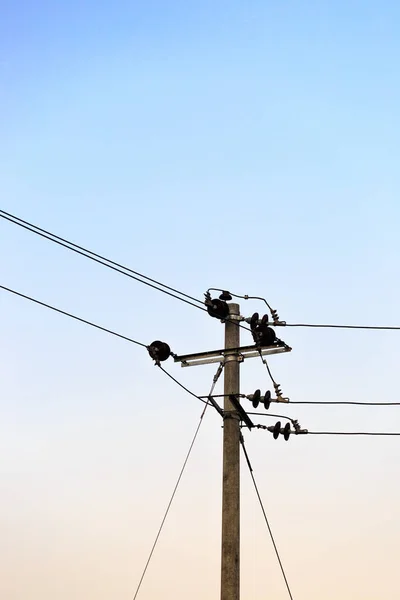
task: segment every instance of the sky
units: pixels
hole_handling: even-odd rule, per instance
[[[200,299],[209,286],[267,298],[286,323],[329,323],[399,325],[399,188],[400,85],[398,75],[400,8],[394,1],[178,2],[51,2],[2,0],[0,11],[0,186],[1,208]],[[203,407],[154,367],[146,350],[2,291],[0,295],[0,596],[6,600],[132,599]],[[295,600],[394,600],[399,598],[398,564],[400,529],[399,438],[310,436],[274,440],[268,431],[245,432],[246,446]],[[164,339],[177,354],[209,350],[223,345],[223,325],[196,309],[0,220],[1,284],[143,342]],[[208,410],[137,600],[218,598],[220,581],[222,431],[219,415]],[[291,401],[398,401],[398,332],[287,328],[279,334],[294,350],[289,354],[271,357],[269,367]],[[241,465],[241,591],[245,600],[284,599],[288,596],[245,462]],[[311,431],[400,431],[399,408],[294,405],[279,408]],[[182,369],[170,359],[164,367],[198,395],[209,391],[216,365]],[[241,392],[270,389],[268,373],[254,358],[241,366]],[[242,300],[241,314],[264,313],[264,303]],[[265,416],[259,421],[272,426],[277,419]],[[252,342],[243,331],[242,344]]]

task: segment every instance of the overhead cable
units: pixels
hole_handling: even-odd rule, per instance
[[[353,325],[331,324],[324,324],[290,323],[281,322],[271,325],[286,327],[311,328],[330,328],[343,329],[366,330],[400,330],[400,326],[381,326]]]
[[[123,275],[146,285],[154,289],[201,310],[207,312],[203,301],[189,295],[149,277],[119,263],[72,242],[12,214],[0,209],[0,217],[12,223],[45,239],[74,252],[97,263]],[[249,330],[247,327],[238,322],[225,319],[244,329]]]
[[[330,431],[326,432],[320,431],[313,432],[308,430],[307,435],[323,435],[346,436],[400,436],[400,432],[338,432]]]
[[[0,209],[0,217],[41,237],[70,250],[108,268],[146,285],[193,306],[201,310],[206,311],[202,301],[144,275],[134,270],[107,258],[61,237]],[[192,303],[197,302],[197,304]]]
[[[16,291],[12,289],[2,285],[0,285],[0,289],[2,289],[15,295],[21,297],[46,308],[69,317],[85,324],[103,331],[112,335],[118,337],[135,344],[143,347],[147,349],[147,345],[140,342],[131,338],[94,323],[65,311],[31,297]]]
[[[157,365],[161,370],[166,375],[173,381],[189,394],[199,400],[206,405],[210,403],[199,396],[198,396],[190,390],[174,377],[160,365]]]
[[[400,402],[372,402],[350,401],[293,401],[289,400],[287,404],[292,404],[315,405],[343,405],[372,406],[400,406]]]

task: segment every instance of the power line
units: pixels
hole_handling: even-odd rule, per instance
[[[128,337],[104,327],[72,314],[66,311],[60,309],[38,300],[34,298],[21,293],[0,284],[0,289],[4,290],[20,297],[28,300],[44,307],[69,317],[85,324],[103,331],[112,335],[118,337],[147,349],[147,345]]]
[[[198,299],[140,273],[134,270],[83,247],[18,217],[0,209],[0,217],[12,223],[45,239],[74,252],[99,264],[159,291],[203,311],[207,312],[207,308],[204,307],[204,302]],[[251,330],[235,321],[235,325],[249,331]]]
[[[46,239],[94,261],[133,279],[201,310],[206,311],[208,310],[203,306],[204,302],[196,298],[158,281],[132,269],[72,242],[1,209],[0,210],[0,217],[12,223]],[[354,329],[363,330],[400,330],[400,326],[375,326],[353,325],[327,324],[290,323],[275,321],[270,325],[286,327],[319,328]],[[254,296],[242,296],[233,294],[235,297],[249,299],[256,299],[264,301],[270,310],[272,310],[265,298]],[[223,291],[222,289],[216,288],[210,288],[210,290]],[[240,327],[249,330],[239,323],[235,323]]]
[[[224,367],[223,362],[219,365],[216,373],[213,378],[213,383],[211,387],[210,392],[206,397],[202,397],[197,395],[185,386],[178,380],[174,377],[167,371],[158,363],[156,363],[161,370],[166,375],[179,386],[185,391],[193,397],[199,400],[203,403],[207,405],[211,404],[220,415],[223,416],[223,411],[214,399],[213,392],[216,384],[221,374]],[[207,398],[207,400],[203,399]]]
[[[283,404],[310,405],[346,405],[369,406],[400,406],[400,402],[372,402],[350,401],[294,401],[288,400]],[[276,390],[277,385],[280,387],[275,380],[270,369],[267,361],[260,352],[260,357],[262,362],[266,367],[270,378]]]
[[[263,357],[261,349],[259,351],[260,358],[262,362],[265,366],[272,383],[273,383],[274,387],[278,385],[273,376],[268,364],[267,360]]]
[[[255,479],[253,469],[244,444],[244,440],[242,434],[240,436],[240,441],[246,460],[253,483],[256,492],[263,514],[266,525],[268,529],[269,533],[279,564],[285,583],[290,599],[293,600],[293,598],[289,584],[287,578],[277,546],[269,523],[259,490]]]
[[[0,209],[0,217],[41,237],[70,250],[110,269],[120,273],[152,288],[162,292],[181,301],[191,305],[203,311],[207,310],[204,306],[200,306],[190,301],[191,300],[203,305],[203,302],[197,299],[142,274],[114,261],[65,239]],[[189,300],[180,297],[175,294],[183,296]]]
[[[347,401],[293,401],[289,400],[287,404],[292,404],[315,405],[350,405],[371,406],[400,406],[400,402],[369,402]]]
[[[324,435],[347,436],[400,436],[400,432],[332,432],[334,431],[326,432],[316,432],[308,431],[306,435]]]
[[[161,370],[164,373],[173,381],[183,389],[189,394],[199,400],[206,405],[210,403],[199,396],[198,396],[186,387],[174,377],[159,364],[158,366]]]
[[[350,405],[373,406],[400,406],[400,402],[376,402],[342,401],[298,401],[287,400],[280,402],[275,402],[286,406],[294,404],[313,405]],[[212,398],[222,398],[231,395],[229,394],[213,394]],[[237,396],[241,398],[247,398],[246,394],[238,394]],[[209,396],[200,396],[200,398],[206,398]]]
[[[321,324],[291,323],[281,322],[279,323],[271,323],[271,325],[285,327],[313,328],[329,328],[344,329],[367,330],[400,330],[400,326],[375,326],[353,325],[329,324]]]
[[[271,313],[275,311],[274,310],[270,305],[265,298],[258,296],[250,296],[246,294],[245,295],[241,295],[235,294],[229,291],[228,293],[232,296],[240,299],[251,300],[249,299],[256,300],[260,300],[264,302],[267,306]],[[226,291],[220,288],[209,288],[209,291],[218,291],[224,293],[222,292]]]
[[[254,415],[266,417],[281,418],[285,419],[289,421],[293,421],[292,420],[289,416],[285,415],[275,414],[267,412],[266,413],[258,412],[251,412],[247,411],[245,412],[249,415]]]

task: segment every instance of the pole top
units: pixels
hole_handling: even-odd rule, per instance
[[[228,305],[227,303],[229,310],[229,314],[235,316],[240,316],[240,305],[237,303],[229,303]]]

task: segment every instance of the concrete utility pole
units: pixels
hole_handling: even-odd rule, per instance
[[[240,417],[229,396],[225,396],[224,401],[223,457],[222,528],[221,584],[221,600],[239,600],[240,594]],[[230,320],[225,322],[225,350],[224,394],[240,394],[239,373],[240,364],[238,350],[230,351],[229,348],[240,348],[239,305],[233,303],[228,305],[229,309]]]
[[[224,409],[220,407],[212,395],[207,396],[209,401],[223,418],[223,474],[222,519],[221,578],[221,600],[239,600],[240,596],[240,452],[241,422],[250,429],[255,426],[239,401],[240,386],[239,381],[240,363],[249,358],[288,352],[292,349],[282,342],[275,344],[275,336],[264,320],[265,316],[260,321],[257,312],[249,319],[253,339],[257,338],[257,343],[240,347],[240,323],[244,318],[240,316],[239,305],[235,303],[227,304],[223,296],[231,297],[228,292],[224,292],[217,300],[206,296],[209,315],[225,323],[225,348],[186,355],[174,355],[174,362],[180,362],[182,367],[219,363],[220,367],[224,366]],[[156,341],[151,346],[152,350],[151,355],[154,359],[164,360],[169,356],[170,350],[166,344]],[[266,402],[278,402],[283,402],[284,398],[272,399],[268,397]],[[279,424],[278,436],[282,432]],[[271,429],[275,436],[276,427]],[[260,401],[260,390],[257,399]]]

